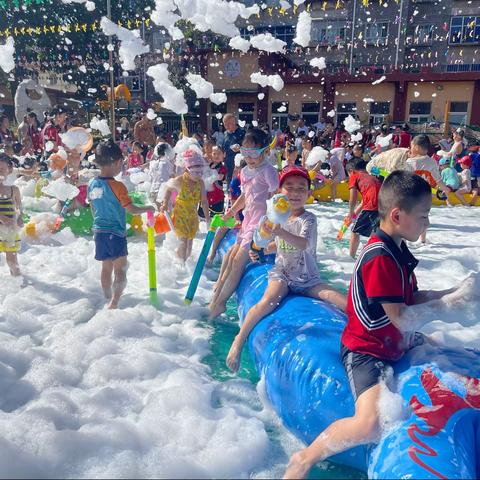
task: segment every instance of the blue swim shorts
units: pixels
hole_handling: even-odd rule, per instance
[[[127,238],[111,233],[94,232],[95,248],[95,259],[99,261],[112,260],[128,255],[127,244]]]

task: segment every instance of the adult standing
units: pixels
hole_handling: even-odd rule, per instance
[[[225,151],[225,165],[227,169],[227,177],[226,175],[227,185],[229,185],[232,178],[234,167],[234,162],[235,156],[239,151],[246,132],[238,127],[236,118],[233,114],[227,113],[223,119],[223,123],[225,130],[225,138],[223,147]]]
[[[402,130],[399,136],[399,145],[397,145],[401,148],[409,148],[411,143],[411,139],[412,139],[411,135],[409,132],[410,129],[408,124],[406,122],[404,125],[403,123],[401,130]]]
[[[60,137],[60,133],[64,133],[66,131],[67,115],[66,111],[60,107],[54,107],[50,115],[50,119],[46,123],[42,130],[40,137],[41,147],[44,151],[47,142],[53,142],[53,147],[48,151],[53,153],[57,152],[59,147],[64,145],[63,144]]]
[[[215,140],[217,146],[223,147],[224,142],[225,138],[224,130],[223,125],[219,125],[218,128],[219,129],[212,134],[214,135],[212,135]]]
[[[146,113],[143,118],[137,122],[134,127],[134,140],[142,144],[144,159],[149,147],[154,147],[156,144],[156,137],[154,129],[154,121],[149,119]]]
[[[13,132],[10,128],[10,123],[9,119],[7,115],[0,115],[0,144],[7,146],[12,146],[15,140]]]
[[[29,112],[27,115],[28,132],[29,142],[31,145],[34,153],[39,153],[42,151],[41,134],[41,130],[39,121],[35,112]]]

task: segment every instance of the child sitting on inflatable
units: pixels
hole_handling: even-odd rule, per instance
[[[316,262],[317,232],[317,221],[314,214],[305,210],[305,204],[309,196],[310,186],[311,181],[307,171],[300,167],[291,166],[284,169],[280,177],[280,190],[288,201],[290,208],[284,225],[274,224],[271,228],[268,221],[263,224],[263,229],[274,238],[265,249],[267,254],[276,251],[275,266],[270,270],[268,285],[262,298],[247,314],[244,322],[230,349],[226,361],[228,367],[235,373],[238,369],[242,350],[247,337],[258,322],[276,308],[289,293],[311,297],[330,302],[345,311],[347,304],[346,296],[328,286],[321,280]],[[250,258],[254,261],[258,261],[259,257],[255,250],[250,250]]]
[[[267,206],[266,201],[276,190],[278,186],[278,172],[267,160],[270,144],[268,135],[259,128],[253,128],[245,135],[240,152],[248,165],[241,170],[242,194],[224,216],[225,220],[236,215],[239,211],[243,209],[244,220],[236,242],[229,250],[223,259],[219,277],[216,283],[213,297],[210,304],[210,319],[217,317],[226,310],[226,302],[235,291],[242,276],[246,265],[249,260],[249,251],[254,232],[260,219],[266,212]]]
[[[378,203],[381,228],[372,236],[356,262],[349,290],[347,312],[348,320],[341,339],[341,355],[349,380],[355,403],[355,416],[341,419],[333,423],[308,447],[294,454],[291,458],[284,477],[288,479],[306,478],[310,469],[318,462],[355,446],[373,442],[379,438],[379,402],[382,382],[392,363],[400,359],[406,351],[424,342],[424,336],[415,331],[423,319],[416,313],[410,313],[408,306],[441,299],[446,301],[464,293],[460,290],[418,291],[414,270],[418,263],[408,249],[405,240],[415,242],[429,225],[428,217],[432,202],[431,187],[424,179],[410,172],[396,170],[386,178],[380,190]]]
[[[11,184],[8,180],[9,175],[13,173],[13,166],[9,157],[4,154],[0,154],[0,252],[5,252],[7,265],[8,265],[12,276],[19,276],[21,275],[17,257],[17,253],[20,249],[20,242],[19,229],[23,226],[22,213],[21,195],[18,187]]]
[[[460,181],[460,187],[455,194],[462,204],[466,206],[470,206],[470,203],[466,202],[464,198],[464,194],[471,193],[472,189],[471,173],[470,169],[472,165],[472,161],[471,156],[467,155],[460,158],[458,162],[461,168],[461,172],[459,173]]]
[[[191,148],[183,152],[183,157],[185,172],[181,175],[170,180],[166,189],[163,200],[159,205],[160,211],[168,210],[172,193],[177,192],[175,203],[173,210],[173,222],[176,234],[180,241],[180,245],[176,251],[177,257],[184,262],[188,259],[191,253],[193,241],[199,229],[198,207],[200,202],[205,213],[205,219],[208,226],[210,222],[207,194],[202,176],[205,166],[205,162],[200,152]]]
[[[108,308],[113,309],[117,308],[120,297],[126,285],[127,257],[128,253],[127,246],[126,210],[133,214],[139,214],[154,210],[153,206],[140,207],[134,206],[129,196],[126,186],[113,178],[122,171],[123,163],[123,154],[113,140],[100,142],[95,151],[95,162],[100,168],[100,175],[89,182],[88,189],[88,196],[93,216],[93,228],[95,244],[95,259],[102,262],[101,281],[103,291],[106,298],[110,301]],[[112,273],[114,277],[112,290]]]
[[[349,252],[351,257],[355,258],[360,242],[360,236],[369,237],[376,228],[378,223],[378,195],[381,185],[380,181],[366,172],[366,162],[360,158],[356,160],[348,162],[346,168],[349,175],[349,188],[350,192],[349,207],[349,213],[345,219],[346,222],[352,221],[356,216],[357,218],[351,232]],[[362,200],[357,207],[358,192],[362,195]]]
[[[456,192],[460,186],[460,181],[459,176],[457,172],[454,168],[450,166],[451,161],[449,157],[444,156],[440,159],[438,163],[443,183],[449,188],[451,192]],[[446,199],[447,205],[452,206],[449,202],[448,197]],[[461,202],[464,201],[462,196]]]

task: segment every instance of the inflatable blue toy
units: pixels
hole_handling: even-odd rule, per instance
[[[379,444],[351,449],[330,459],[335,462],[365,471],[369,478],[387,479],[461,479],[480,478],[480,374],[480,351],[436,349],[427,346],[414,349],[396,366],[394,378],[395,392],[401,396],[402,409],[398,419],[385,430]],[[258,372],[264,376],[267,395],[273,407],[286,427],[306,444],[310,444],[332,421],[354,414],[354,404],[340,356],[340,338],[346,319],[344,314],[327,303],[309,298],[290,295],[278,308],[259,323],[249,336],[249,344]],[[237,290],[238,308],[241,323],[250,308],[261,299],[267,283],[267,272],[271,264],[249,264]],[[222,256],[234,242],[234,232],[229,232],[220,248]]]

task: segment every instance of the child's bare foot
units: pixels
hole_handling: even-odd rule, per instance
[[[103,288],[103,293],[106,300],[110,300],[112,297],[112,291],[111,287],[107,287]]]
[[[242,345],[239,344],[238,337],[235,337],[234,341],[233,341],[227,356],[226,361],[227,366],[231,371],[235,373],[238,371],[241,357]]]
[[[210,320],[212,320],[216,318],[226,311],[226,305],[224,304],[211,303],[209,307],[210,312],[208,318]]]
[[[303,479],[307,477],[309,472],[312,466],[306,462],[304,456],[301,451],[292,455],[284,475],[282,479]]]
[[[107,305],[107,309],[116,309],[118,308],[118,304],[119,300],[118,298],[113,297],[110,302],[108,306]]]

